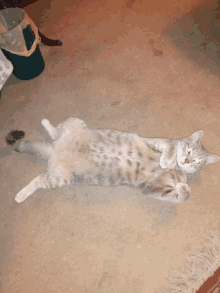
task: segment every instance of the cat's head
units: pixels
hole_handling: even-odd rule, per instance
[[[187,173],[195,173],[200,170],[207,164],[213,163],[219,160],[220,158],[219,156],[209,154],[204,150],[202,149],[200,141],[202,137],[203,131],[199,130],[195,132],[190,136],[191,137],[185,138],[179,141],[177,153],[177,162],[180,168]]]

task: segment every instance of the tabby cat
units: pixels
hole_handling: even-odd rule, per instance
[[[202,130],[194,132],[190,137],[179,140],[171,140],[155,138],[144,138],[132,133],[126,133],[113,130],[90,130],[82,120],[75,118],[69,118],[54,128],[47,119],[43,119],[41,123],[51,138],[53,142],[49,143],[27,142],[20,139],[25,135],[22,131],[11,131],[6,138],[7,143],[11,145],[19,152],[37,152],[44,156],[48,161],[47,171],[39,175],[34,179],[16,195],[15,199],[18,203],[22,202],[40,188],[44,189],[58,186],[61,187],[71,183],[76,184],[81,183],[89,185],[118,186],[116,185],[126,184],[139,189],[147,196],[156,198],[160,200],[178,203],[184,202],[189,198],[191,191],[187,181],[187,175],[196,173],[200,170],[207,164],[216,162],[220,157],[206,153],[202,148],[200,142],[203,132]]]

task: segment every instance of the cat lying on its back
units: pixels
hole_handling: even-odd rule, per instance
[[[200,140],[203,132],[200,130],[195,132],[188,138],[184,138],[180,140],[171,140],[155,138],[144,138],[132,133],[126,133],[113,130],[90,130],[82,120],[75,118],[69,118],[54,128],[47,119],[43,119],[41,123],[44,127],[54,142],[48,143],[28,142],[20,140],[25,134],[21,131],[12,131],[6,138],[7,143],[14,146],[14,149],[20,152],[38,152],[48,160],[48,166],[46,172],[37,176],[25,187],[17,194],[15,199],[18,203],[22,202],[39,188],[45,189],[58,186],[61,187],[67,184],[73,183],[85,183],[89,185],[115,186],[125,184],[138,188],[147,196],[170,202],[180,203],[186,201],[190,195],[190,188],[187,182],[187,174],[194,174],[201,170],[206,164],[213,163],[220,159],[218,156],[209,154],[201,148]]]

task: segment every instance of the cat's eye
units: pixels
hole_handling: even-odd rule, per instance
[[[193,150],[189,147],[187,147],[186,150],[187,154],[190,154],[192,151]]]
[[[200,162],[200,159],[196,158],[193,160],[195,162],[193,163],[200,164],[201,160]]]

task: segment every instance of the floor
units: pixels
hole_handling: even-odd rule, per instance
[[[213,276],[207,279],[204,283],[196,293],[206,293],[204,292],[211,293],[217,293],[219,291],[220,287],[220,268],[218,269],[217,269]]]
[[[24,292],[56,292],[155,292],[157,285],[164,280],[168,267],[178,267],[187,256],[189,251],[198,248],[210,231],[219,228],[219,164],[211,165],[205,169],[201,178],[194,182],[194,200],[196,204],[177,207],[148,200],[148,206],[141,207],[137,201],[126,201],[133,193],[129,188],[113,190],[103,193],[102,189],[75,188],[74,192],[68,188],[38,192],[20,205],[15,203],[14,198],[17,192],[45,167],[40,163],[33,164],[32,158],[22,158],[16,154],[10,155],[7,150],[4,138],[11,129],[20,129],[26,132],[27,139],[42,139],[40,133],[40,120],[47,117],[55,126],[66,118],[73,116],[83,119],[90,128],[112,128],[124,131],[137,132],[140,136],[175,138],[189,136],[194,130],[204,129],[203,145],[211,153],[220,155],[220,98],[220,25],[218,3],[214,1],[147,1],[119,1],[77,0],[52,1],[40,0],[26,7],[26,11],[43,33],[52,38],[61,38],[64,46],[55,48],[40,47],[46,66],[44,72],[34,80],[20,81],[12,75],[2,90],[0,103],[1,111],[0,123],[1,173],[1,227],[2,231],[0,261],[2,267],[3,293]],[[180,232],[195,224],[199,225],[184,238]],[[148,260],[144,261],[143,251],[149,250]],[[148,234],[144,235],[145,223],[148,223]],[[184,246],[175,245],[177,238]],[[206,196],[211,190],[212,196],[211,200]],[[116,265],[115,261],[120,255],[120,260]],[[116,194],[123,195],[120,200]],[[141,247],[137,252],[134,247]]]

